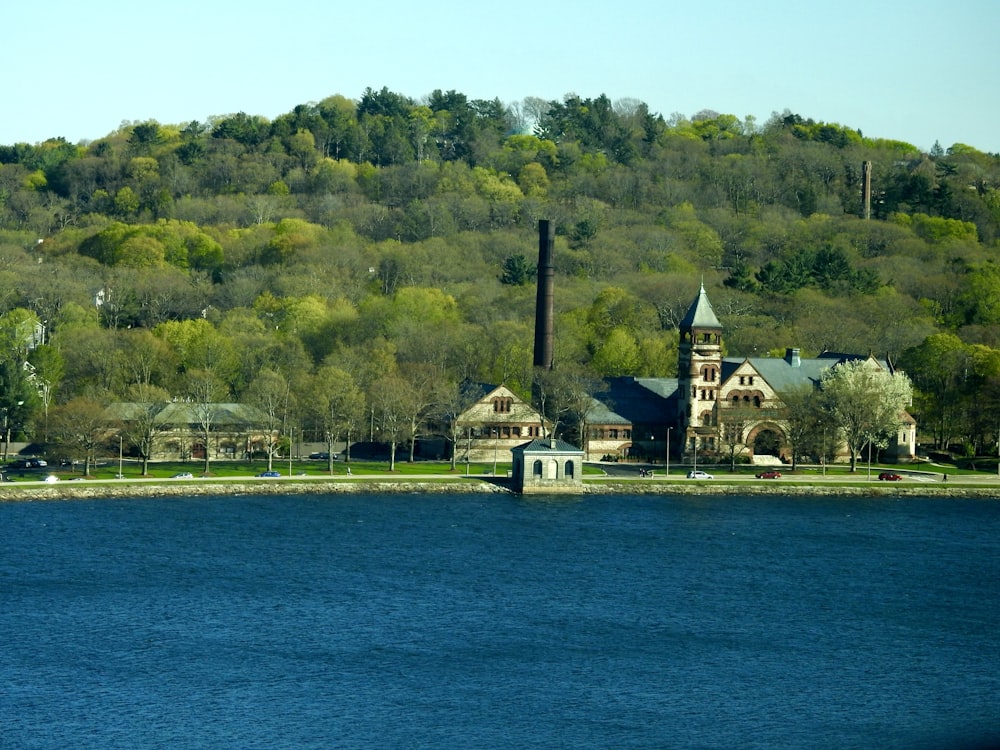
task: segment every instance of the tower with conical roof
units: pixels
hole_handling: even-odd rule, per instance
[[[722,359],[722,327],[712,307],[702,282],[699,294],[680,323],[680,337],[678,357],[678,390],[680,410],[679,425],[686,437],[684,454],[704,446],[714,448],[716,401],[721,383]]]

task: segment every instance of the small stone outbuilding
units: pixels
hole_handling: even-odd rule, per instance
[[[584,454],[583,450],[561,440],[548,438],[539,438],[513,448],[512,488],[521,494],[579,493],[583,491],[582,477],[584,462]]]

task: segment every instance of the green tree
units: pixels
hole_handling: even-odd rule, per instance
[[[350,462],[350,447],[353,439],[359,432],[364,421],[366,412],[364,395],[352,376],[344,370],[334,366],[327,365],[318,369],[312,379],[306,406],[320,428],[327,447],[328,459],[327,467],[329,472],[333,473],[334,454],[340,441],[344,440],[346,444],[345,460]]]

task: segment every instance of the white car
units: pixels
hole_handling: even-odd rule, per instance
[[[712,475],[700,470],[688,471],[687,478],[692,479],[714,479],[713,475]]]
[[[49,474],[51,475],[46,476],[43,481],[47,483],[54,483],[59,481],[59,477],[55,475]]]

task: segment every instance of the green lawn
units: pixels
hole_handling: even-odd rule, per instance
[[[203,461],[151,462],[147,474],[143,476],[141,463],[130,460],[123,461],[120,468],[117,460],[102,460],[90,468],[90,479],[115,479],[121,473],[123,479],[167,479],[182,473],[191,473],[195,478],[210,477],[215,478],[254,477],[267,469],[267,461],[211,461],[209,474],[205,475]],[[292,460],[291,467],[286,459],[272,462],[272,470],[279,472],[281,476],[348,477],[348,464],[338,461],[334,463],[332,475],[326,461]],[[422,462],[409,463],[397,461],[391,476],[422,475],[459,476],[466,474],[467,466],[461,463],[454,472],[448,462]],[[63,481],[83,476],[82,463],[73,468],[60,466],[50,466],[43,469],[5,472],[11,481],[39,480],[53,473]],[[352,477],[390,475],[388,461],[364,461],[352,460],[349,465]],[[493,470],[493,463],[472,463],[468,470],[472,474],[490,474]],[[497,463],[498,476],[505,476],[511,464]]]

